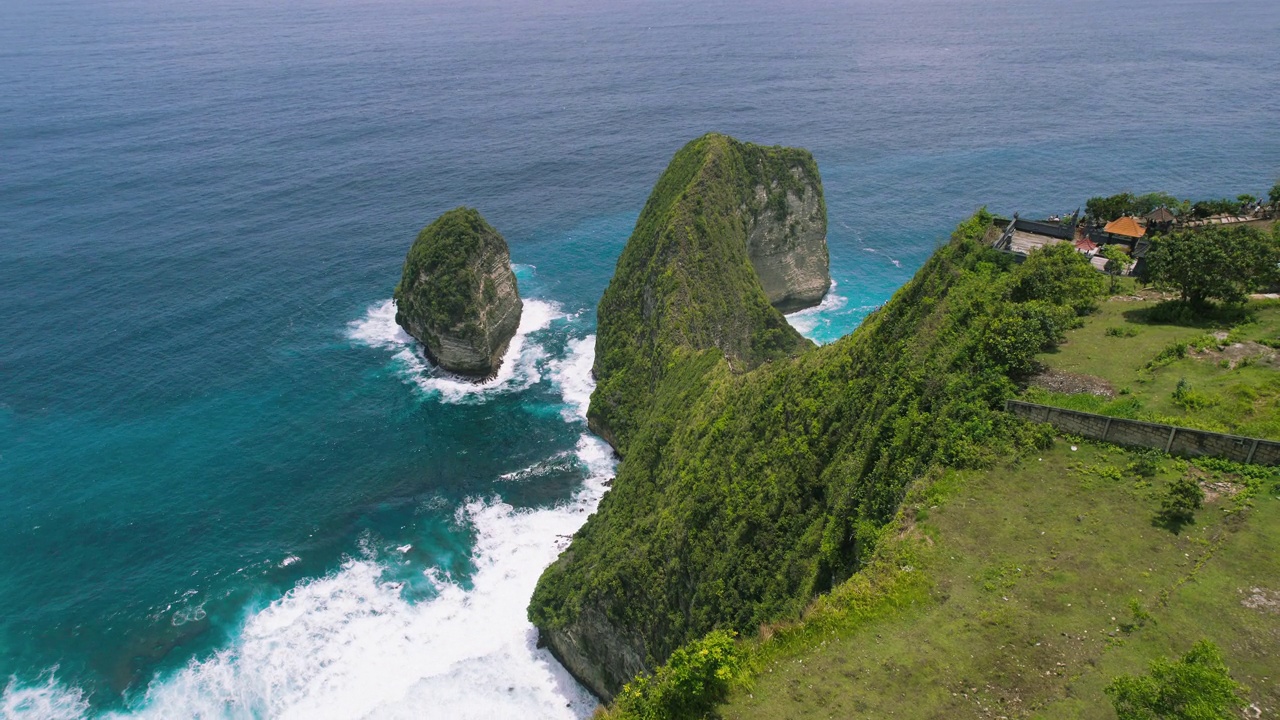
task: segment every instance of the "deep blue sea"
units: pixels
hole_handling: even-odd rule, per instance
[[[816,2],[439,2],[435,0],[0,0],[0,718],[570,718],[587,716],[595,703],[536,645],[523,610],[537,577],[593,508],[614,468],[609,452],[585,431],[596,304],[649,190],[675,149],[705,131],[811,149],[825,178],[834,289],[822,306],[791,320],[820,343],[843,335],[905,282],[957,221],[984,203],[1001,214],[1071,212],[1092,194],[1162,190],[1194,198],[1264,192],[1280,175],[1280,4],[1270,2],[959,0]],[[438,213],[461,204],[474,205],[507,237],[527,307],[500,378],[478,389],[437,374],[394,324],[390,297],[411,239]]]

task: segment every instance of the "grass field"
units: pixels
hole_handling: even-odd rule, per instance
[[[1251,301],[1245,308],[1188,324],[1154,321],[1155,302],[1118,297],[1103,303],[1096,314],[1087,317],[1083,327],[1067,332],[1067,342],[1040,359],[1051,369],[1105,380],[1114,394],[1110,398],[1088,393],[1051,392],[1034,386],[1025,394],[1028,400],[1072,409],[1280,440],[1280,365],[1275,347],[1280,346],[1280,300]]]
[[[802,624],[763,629],[764,640],[749,644],[755,680],[735,692],[720,712],[724,718],[1115,718],[1102,689],[1117,674],[1142,672],[1153,657],[1179,655],[1203,637],[1218,643],[1235,678],[1248,686],[1259,717],[1276,717],[1280,709],[1280,530],[1280,483],[1276,475],[1251,479],[1165,457],[1152,478],[1141,477],[1132,465],[1139,455],[1113,447],[1059,439],[1051,449],[1026,455],[989,471],[948,471],[914,489],[871,567],[815,604]],[[1191,523],[1176,533],[1153,522],[1162,488],[1182,473],[1193,473],[1215,494]],[[1084,341],[1071,348],[1082,368],[1094,367]],[[1158,348],[1164,337],[1139,340],[1143,348]],[[1113,368],[1115,382],[1124,379],[1126,368]]]

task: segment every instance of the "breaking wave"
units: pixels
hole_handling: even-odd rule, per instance
[[[546,360],[548,353],[539,345],[529,341],[529,335],[545,329],[555,320],[565,317],[558,304],[544,300],[524,299],[520,323],[503,357],[501,366],[495,377],[482,383],[476,383],[449,373],[430,363],[425,356],[420,345],[395,322],[396,303],[389,299],[371,306],[364,317],[348,324],[347,338],[364,345],[396,351],[392,359],[401,374],[428,394],[448,403],[480,402],[492,394],[518,392],[541,382],[540,364]]]
[[[124,711],[106,713],[105,718],[283,718],[516,718],[581,719],[590,716],[598,703],[545,650],[536,647],[536,631],[526,618],[526,606],[542,570],[551,563],[598,504],[616,467],[608,445],[585,432],[586,403],[592,388],[590,370],[594,357],[594,336],[570,342],[565,357],[548,363],[550,379],[562,395],[564,420],[583,429],[572,452],[552,455],[544,463],[578,465],[585,479],[573,497],[551,508],[518,509],[495,497],[468,499],[456,515],[473,530],[476,539],[471,558],[475,570],[466,586],[433,567],[421,571],[436,593],[430,599],[415,603],[404,598],[401,583],[387,579],[386,569],[403,561],[404,544],[384,558],[372,550],[323,577],[303,581],[277,601],[250,615],[230,645],[156,681]],[[79,690],[60,685],[52,674],[27,687],[12,680],[0,700],[4,718],[59,720],[87,717],[90,707]],[[352,331],[353,336],[403,343],[381,320],[395,313],[384,302]],[[548,312],[526,312],[540,328]]]
[[[794,312],[785,316],[789,324],[804,336],[820,344],[824,344],[832,339],[816,333],[819,328],[829,324],[828,316],[844,308],[849,298],[836,294],[835,290],[838,284],[833,278],[830,288],[819,305]]]

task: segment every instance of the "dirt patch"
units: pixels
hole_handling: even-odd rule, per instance
[[[1220,480],[1193,466],[1188,471],[1188,475],[1196,481],[1205,494],[1204,503],[1212,503],[1221,498],[1231,498],[1244,490],[1244,485],[1226,480]]]
[[[933,539],[919,530],[916,525],[917,513],[916,508],[910,507],[904,512],[897,537],[900,540],[911,538],[922,542],[931,547],[934,545]]]
[[[1114,398],[1116,394],[1114,389],[1110,383],[1104,379],[1096,376],[1072,373],[1053,369],[1047,369],[1030,378],[1030,385],[1054,392],[1074,394],[1075,393],[1087,393],[1108,398]]]
[[[1176,293],[1164,292],[1150,288],[1141,288],[1135,294],[1125,295],[1114,295],[1109,298],[1110,301],[1129,302],[1145,302],[1152,301],[1156,302],[1177,299],[1178,295]]]
[[[1227,362],[1229,368],[1234,368],[1246,361],[1259,364],[1276,365],[1278,353],[1275,349],[1254,341],[1248,341],[1241,343],[1235,343],[1219,348],[1210,348],[1199,351],[1193,351],[1190,355],[1202,360],[1217,363]],[[1219,340],[1225,340],[1225,333],[1220,337],[1216,334]]]
[[[1239,591],[1245,596],[1241,603],[1244,607],[1268,613],[1280,614],[1280,591],[1271,590],[1255,587]]]
[[[1212,481],[1208,482],[1202,481],[1200,484],[1205,493],[1205,502],[1210,503],[1214,502],[1223,497],[1229,498],[1233,497],[1241,491],[1243,487],[1235,483],[1223,481]]]

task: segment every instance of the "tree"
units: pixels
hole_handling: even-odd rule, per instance
[[[1280,181],[1277,181],[1270,190],[1268,194],[1269,201],[1273,207],[1280,208]]]
[[[1250,227],[1211,226],[1203,229],[1176,232],[1153,240],[1147,255],[1147,280],[1156,286],[1177,290],[1183,301],[1199,308],[1214,299],[1229,303],[1242,303],[1249,293],[1280,278],[1277,268],[1280,263],[1280,244],[1275,236],[1270,236]]]
[[[1134,198],[1131,208],[1132,214],[1144,216],[1161,207],[1166,207],[1176,213],[1183,202],[1176,197],[1167,193],[1155,192],[1142,195]]]
[[[1080,314],[1092,311],[1105,289],[1105,282],[1086,258],[1069,243],[1064,242],[1046,246],[1031,253],[1018,271],[1017,278],[1012,290],[1012,299],[1016,302],[1043,300],[1056,305],[1067,305]]]
[[[1096,223],[1104,223],[1132,213],[1137,199],[1130,193],[1126,192],[1107,197],[1094,197],[1086,201],[1086,214]]]
[[[1203,200],[1195,202],[1192,206],[1192,214],[1197,218],[1207,218],[1216,215],[1238,215],[1242,209],[1242,202],[1225,198],[1216,200]]]
[[[1236,717],[1235,711],[1246,704],[1242,694],[1245,688],[1231,678],[1218,648],[1207,640],[1201,640],[1176,662],[1160,659],[1152,661],[1148,675],[1116,677],[1105,689],[1120,720],[1230,720]]]
[[[1116,286],[1116,276],[1124,273],[1131,261],[1130,256],[1117,245],[1104,245],[1101,249],[1098,254],[1107,260],[1104,269],[1111,277],[1111,292],[1115,292]]]
[[[1176,530],[1181,526],[1193,522],[1195,511],[1202,506],[1205,495],[1196,478],[1186,475],[1175,480],[1166,488],[1157,517],[1160,521]]]
[[[1067,329],[1071,326],[1076,314],[1072,307],[1039,300],[1032,300],[1012,306],[1007,314],[993,318],[983,334],[983,351],[988,362],[1014,376],[1027,376],[1036,369],[1036,355],[1063,341]]]

